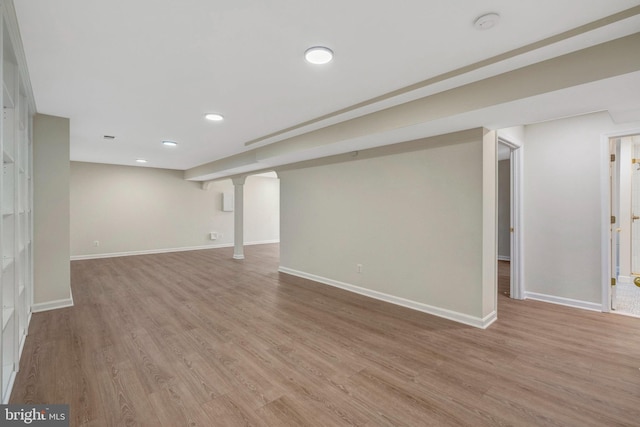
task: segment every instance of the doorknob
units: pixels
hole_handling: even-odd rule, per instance
[[[640,216],[636,215],[633,215],[632,218],[633,221],[638,220],[640,219]]]

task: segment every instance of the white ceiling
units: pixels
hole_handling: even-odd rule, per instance
[[[146,166],[184,170],[251,149],[246,143],[385,94],[575,28],[639,5],[639,0],[486,0],[405,0],[398,2],[375,0],[325,0],[321,2],[236,0],[229,2],[214,0],[109,0],[14,0],[38,112],[71,118],[71,160],[134,165],[136,157],[148,159]],[[299,133],[397,103],[448,87],[485,77],[638,31],[640,26],[637,16],[577,35],[453,79],[377,103],[293,131]],[[570,108],[552,98],[545,105],[521,106],[522,120],[543,111],[545,116],[587,112],[579,105]],[[304,50],[313,45],[326,45],[336,52],[333,63],[315,67],[303,61]],[[489,126],[518,124],[479,113],[471,117],[458,117],[457,127]],[[609,104],[598,102],[598,93],[591,86],[588,99],[599,108],[640,108],[639,99],[616,99]],[[502,21],[491,31],[474,30],[474,19],[487,12],[499,12]],[[208,111],[224,114],[225,122],[208,122],[203,117]],[[291,131],[259,141],[262,146],[291,135]],[[179,147],[167,148],[160,144],[163,139],[177,140]],[[595,87],[604,97],[608,89],[606,83]],[[421,129],[426,136],[439,128]],[[103,135],[115,135],[114,141],[103,140]]]

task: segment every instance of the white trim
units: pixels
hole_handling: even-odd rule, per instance
[[[10,376],[8,384],[7,383],[6,393],[3,399],[2,400],[2,404],[5,405],[9,403],[10,398],[14,384],[17,372],[16,370],[12,370]]]
[[[611,265],[612,261],[611,252],[611,231],[610,218],[611,214],[610,197],[610,182],[611,178],[609,173],[610,167],[610,149],[609,144],[610,136],[602,134],[601,139],[600,183],[601,205],[601,272],[601,281],[602,285],[601,294],[601,310],[604,312],[610,312],[611,302],[611,282],[612,272]]]
[[[25,333],[20,337],[19,352],[19,356],[18,360],[20,361],[21,356],[23,352],[24,346],[26,342],[26,339],[28,335],[29,334]]]
[[[509,261],[511,260],[510,256],[498,255],[497,258],[500,261]]]
[[[252,245],[269,244],[280,243],[280,240],[278,239],[274,239],[270,240],[265,240],[259,241],[245,242],[244,245]]]
[[[58,300],[42,303],[34,304],[32,307],[32,312],[36,313],[56,309],[70,307],[74,305],[72,296],[71,298]]]
[[[485,329],[495,321],[497,320],[497,314],[495,310],[484,318],[476,317],[446,309],[437,307],[395,296],[327,278],[281,266],[277,271],[299,277],[323,284],[335,287],[382,301],[419,311],[475,327]]]
[[[228,247],[232,247],[233,243],[228,243],[224,244],[199,246],[176,248],[153,249],[147,250],[130,251],[110,253],[83,255],[77,255],[71,256],[71,260],[81,260],[94,259],[118,257],[154,254],[176,252],[198,250]]]
[[[523,168],[524,160],[523,145],[517,141],[509,139],[499,135],[498,142],[509,147],[511,151],[510,164],[511,168],[510,172],[511,190],[511,226],[514,230],[511,234],[511,255],[509,260],[511,261],[510,272],[510,298],[523,300],[525,296],[524,263],[524,243],[523,196],[524,192],[523,181]]]
[[[165,253],[212,249],[234,247],[234,243],[225,243],[223,244],[216,244],[210,245],[175,248],[153,249],[148,250],[130,251],[112,253],[108,253],[84,255],[74,255],[70,257],[71,261],[80,260],[96,259],[118,257],[144,255]],[[244,245],[254,245],[279,243],[279,239],[272,240],[265,240],[261,241],[245,242]]]
[[[599,312],[603,311],[601,303],[587,302],[589,301],[578,300],[533,292],[525,292],[525,298],[539,301],[561,305],[570,307]]]

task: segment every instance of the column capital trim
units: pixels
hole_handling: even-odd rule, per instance
[[[244,185],[246,178],[246,176],[242,176],[240,177],[236,177],[232,178],[232,183],[233,181],[234,186],[240,185]]]

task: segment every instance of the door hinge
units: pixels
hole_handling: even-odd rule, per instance
[[[611,278],[611,286],[616,286],[616,280],[615,278]]]
[[[616,156],[615,154],[611,154],[610,156],[610,160],[611,162],[615,162]]]
[[[611,224],[615,224],[616,222],[616,216],[611,216],[610,220],[611,222]]]

